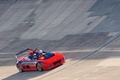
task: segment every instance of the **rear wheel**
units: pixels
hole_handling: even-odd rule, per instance
[[[19,72],[23,72],[22,67],[20,64],[16,64],[16,66],[19,71]]]
[[[37,62],[36,67],[38,71],[42,71],[42,68],[40,63],[38,63]]]

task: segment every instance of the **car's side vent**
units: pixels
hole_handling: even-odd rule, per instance
[[[59,60],[53,63],[55,65],[61,62],[61,60]]]

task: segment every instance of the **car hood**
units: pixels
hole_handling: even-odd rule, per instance
[[[55,55],[52,57],[48,59],[44,60],[41,60],[44,62],[48,64],[53,63],[57,61],[62,59],[63,58],[65,57],[61,54],[57,52],[54,52]]]

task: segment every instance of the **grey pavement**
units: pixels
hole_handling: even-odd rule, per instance
[[[21,76],[23,80],[114,80],[120,80],[119,74],[120,72],[119,64],[120,60],[120,31],[120,0],[0,0],[0,75],[0,80],[21,80]],[[29,72],[19,73],[15,66],[15,59],[14,55],[18,52],[29,47],[42,49],[48,51],[58,51],[65,55],[66,63],[61,66],[51,70],[40,72],[35,71]]]

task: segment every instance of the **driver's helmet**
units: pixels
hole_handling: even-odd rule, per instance
[[[43,53],[43,51],[41,50],[39,50],[39,53]]]

